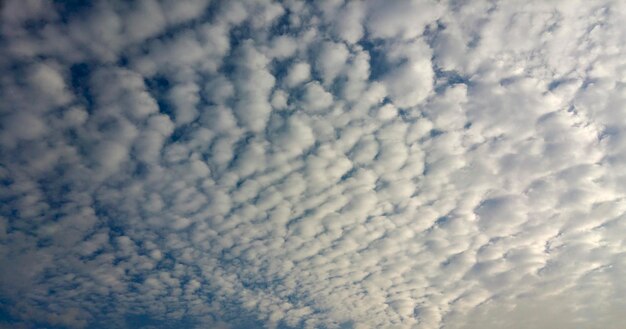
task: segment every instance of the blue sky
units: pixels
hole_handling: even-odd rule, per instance
[[[0,328],[183,328],[352,329],[375,328],[445,329],[538,328],[618,328],[626,300],[626,218],[626,104],[625,5],[623,1],[342,1],[199,0],[91,1],[8,1],[0,9]]]

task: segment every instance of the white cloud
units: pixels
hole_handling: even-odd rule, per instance
[[[223,2],[162,0],[131,4],[100,3],[83,7],[10,0],[2,9],[0,103],[0,292],[5,301],[0,326],[127,327],[139,326],[241,328],[424,328],[578,327],[617,328],[626,291],[624,253],[625,213],[624,62],[623,4],[619,1],[498,3],[486,1],[316,2],[248,0]]]
[[[430,60],[430,51],[423,42],[417,41],[408,44],[392,45],[387,54],[387,60],[391,62],[394,68],[387,72],[383,81],[389,92],[389,96],[398,107],[412,107],[417,105],[427,97],[433,88],[433,84],[434,74]]]
[[[315,113],[326,109],[333,104],[333,96],[322,87],[319,83],[315,82],[311,82],[306,85],[303,98],[303,111]]]
[[[285,79],[285,81],[288,87],[293,87],[303,82],[307,81],[310,77],[310,65],[305,62],[299,62],[295,63],[291,66]]]
[[[199,101],[199,95],[198,97],[199,87],[195,84],[189,83],[187,84],[174,86],[169,93],[169,98],[175,109],[175,120],[178,125],[186,124],[192,122],[198,115],[196,108]]]
[[[426,26],[434,22],[441,16],[442,6],[434,1],[426,0],[411,0],[413,1],[398,2],[390,4],[377,1],[368,1],[369,8],[368,17],[366,20],[368,30],[374,38],[388,39],[387,38],[413,39],[420,36]]]
[[[344,44],[327,41],[319,45],[317,57],[315,63],[315,68],[319,73],[322,79],[323,84],[330,85],[334,80],[342,71],[349,56],[349,52],[347,48]]]
[[[275,83],[275,78],[267,69],[268,59],[260,53],[250,44],[246,42],[239,50],[239,65],[236,70],[234,82],[235,82],[236,98],[234,112],[238,120],[244,127],[256,132],[263,130],[268,119],[272,109],[269,100],[270,93]]]

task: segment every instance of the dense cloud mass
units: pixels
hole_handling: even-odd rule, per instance
[[[626,117],[626,2],[618,0],[500,1],[496,0],[326,1],[215,0],[69,1],[3,0],[0,27],[0,328],[338,328],[486,329],[507,328],[622,328],[626,305]]]

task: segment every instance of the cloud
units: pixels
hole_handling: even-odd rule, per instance
[[[309,64],[305,62],[299,62],[293,64],[290,68],[286,77],[284,81],[285,81],[288,87],[293,87],[303,82],[307,81],[310,77],[310,73],[311,69]]]
[[[624,6],[620,1],[495,3],[489,1],[325,2],[265,1],[147,1],[135,4],[101,1],[86,5],[14,0],[1,5],[0,164],[0,327],[144,328],[499,328],[503,327],[618,328],[626,287],[623,236],[626,232],[624,106]]]

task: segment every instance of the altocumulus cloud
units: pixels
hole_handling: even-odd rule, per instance
[[[60,1],[10,0],[1,2],[0,45],[0,328],[414,328],[621,328],[626,307],[626,107],[626,2],[618,0],[492,1],[277,1]]]

